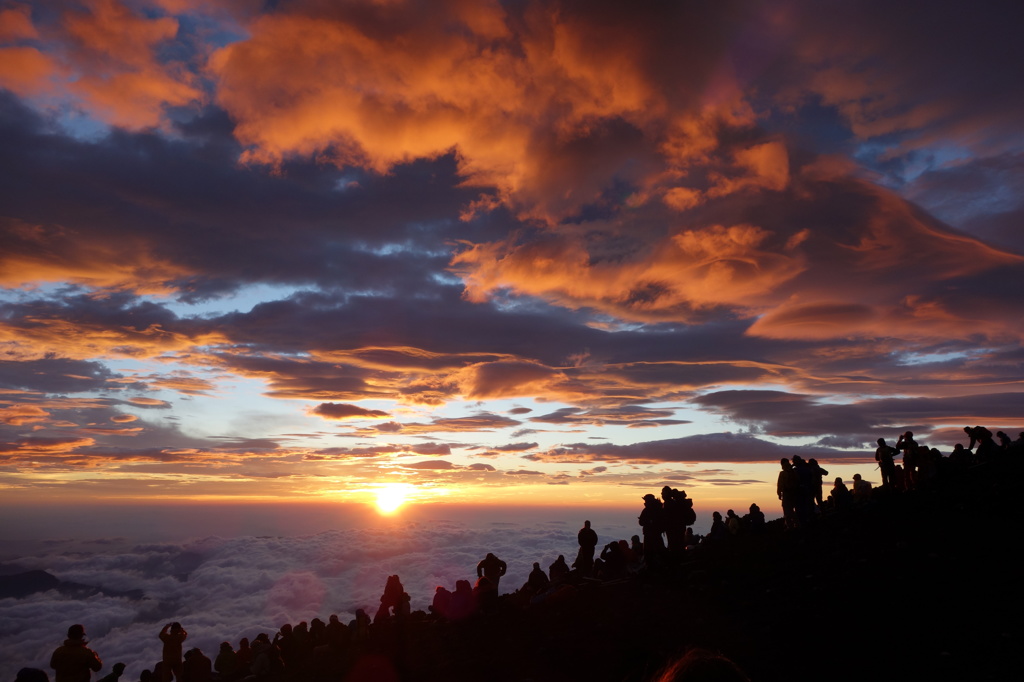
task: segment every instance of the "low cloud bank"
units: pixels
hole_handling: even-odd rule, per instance
[[[18,566],[45,569],[62,580],[98,586],[108,591],[141,590],[146,595],[140,601],[100,594],[78,600],[50,590],[20,599],[0,599],[0,676],[11,680],[22,666],[48,669],[49,655],[62,641],[69,624],[83,623],[95,649],[104,661],[104,674],[119,660],[128,664],[126,675],[131,679],[160,659],[159,629],[167,622],[180,621],[190,634],[185,646],[198,647],[212,657],[221,641],[274,633],[282,624],[337,614],[347,622],[359,607],[374,613],[388,575],[398,573],[415,609],[427,609],[437,584],[453,588],[456,579],[475,578],[475,565],[490,551],[509,563],[500,587],[504,593],[515,590],[525,582],[534,560],[546,567],[561,553],[572,563],[577,547],[576,534],[583,518],[568,510],[565,516],[532,522],[467,522],[453,520],[407,523],[400,520],[374,527],[333,530],[300,537],[263,536],[209,537],[178,543],[152,543],[101,552],[64,551],[58,554],[24,557],[6,566],[8,574]],[[602,543],[637,533],[632,516],[621,514],[621,526],[594,520]]]

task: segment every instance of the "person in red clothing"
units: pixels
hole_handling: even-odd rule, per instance
[[[162,655],[163,673],[161,682],[169,682],[172,676],[176,682],[182,680],[183,668],[183,643],[187,637],[187,633],[177,621],[164,626],[159,635],[163,645]]]
[[[62,646],[56,649],[51,656],[50,667],[54,669],[56,682],[89,682],[92,672],[98,672],[102,667],[102,662],[96,652],[86,646],[85,631],[81,624],[76,624],[69,627],[67,637]]]

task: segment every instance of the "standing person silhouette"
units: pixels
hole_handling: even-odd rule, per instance
[[[591,527],[591,520],[585,520],[584,525],[578,533],[578,543],[580,548],[576,559],[573,565],[583,576],[588,576],[593,572],[595,550],[598,543],[598,537],[595,531]]]
[[[643,531],[644,561],[649,569],[660,569],[664,561],[664,555],[666,550],[662,536],[664,528],[663,509],[661,501],[652,494],[647,494],[643,496],[644,507],[638,519]]]
[[[50,667],[54,669],[56,682],[88,682],[91,678],[91,673],[99,671],[102,667],[102,662],[96,652],[86,646],[87,642],[84,627],[80,624],[76,624],[69,627],[63,645],[57,648],[53,653],[50,660]]]
[[[172,676],[176,682],[181,682],[183,671],[183,643],[187,637],[187,633],[177,621],[164,626],[160,632],[159,637],[163,643],[162,654],[162,682],[169,682]]]
[[[507,564],[498,558],[492,553],[488,553],[483,561],[478,563],[477,570],[478,578],[485,577],[493,586],[494,591],[497,592],[500,579],[507,572]]]
[[[780,462],[781,468],[777,481],[777,494],[782,504],[784,521],[786,528],[795,528],[798,524],[798,519],[796,511],[799,494],[799,480],[791,462],[786,458],[782,458]]]
[[[898,450],[886,444],[884,438],[879,438],[877,441],[878,446],[875,454],[875,459],[879,463],[882,479],[882,486],[895,487],[895,464],[894,457],[899,454]]]

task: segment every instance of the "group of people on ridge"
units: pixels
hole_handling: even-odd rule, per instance
[[[710,531],[703,537],[693,534],[696,513],[686,492],[664,486],[660,498],[646,493],[638,520],[643,534],[606,543],[598,556],[599,537],[588,519],[577,534],[578,551],[571,567],[562,554],[545,570],[535,561],[526,583],[507,597],[509,603],[530,606],[568,596],[589,580],[597,583],[624,579],[647,571],[658,574],[678,565],[680,557],[700,546],[713,546],[731,537],[761,531],[766,525],[765,515],[755,503],[742,518],[730,509],[725,517],[715,511]],[[210,682],[214,680],[271,680],[281,678],[287,670],[291,679],[301,679],[320,651],[343,651],[371,640],[371,626],[384,628],[414,618],[410,597],[397,575],[390,575],[374,619],[360,608],[348,626],[332,614],[327,624],[315,617],[310,624],[283,625],[273,638],[262,632],[250,642],[243,637],[237,649],[225,641],[213,662],[197,648],[183,651],[188,634],[178,622],[167,623],[161,630],[162,656],[152,669],[141,671],[139,682]],[[970,445],[957,444],[948,457],[917,442],[912,431],[901,433],[892,447],[879,437],[874,455],[882,478],[879,494],[899,493],[925,487],[950,472],[1024,453],[1024,432],[1013,442],[1004,434],[978,426],[963,428]],[[815,459],[782,459],[777,488],[787,530],[813,523],[820,515],[872,500],[876,489],[858,473],[853,476],[852,490],[838,477],[827,499],[823,500],[823,478],[829,474]],[[454,592],[438,585],[428,614],[420,613],[420,618],[457,622],[499,609],[499,585],[509,566],[492,552],[477,564],[477,581],[457,580]],[[88,646],[82,624],[71,625],[63,644],[54,651],[49,662],[57,682],[87,682],[103,668],[100,656]],[[44,671],[26,667],[18,673],[17,682],[50,682]],[[120,662],[99,682],[116,682],[126,669]]]

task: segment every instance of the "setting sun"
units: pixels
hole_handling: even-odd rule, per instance
[[[377,491],[376,504],[378,511],[384,514],[390,514],[396,512],[401,506],[405,504],[412,486],[408,484],[400,483],[389,483],[381,486]]]

